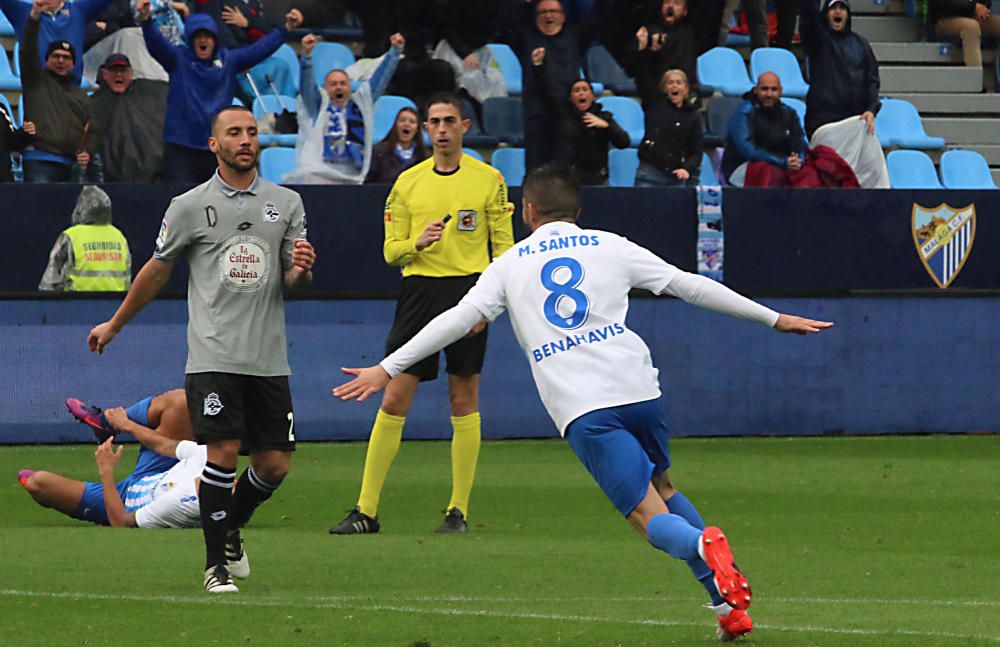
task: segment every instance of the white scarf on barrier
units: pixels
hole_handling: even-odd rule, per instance
[[[832,148],[848,163],[854,172],[861,188],[890,188],[888,173],[884,154],[877,136],[868,132],[866,122],[858,116],[852,116],[839,121],[823,125],[814,132],[810,144],[810,149],[822,145]]]

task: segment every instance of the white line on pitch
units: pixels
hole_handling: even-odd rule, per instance
[[[321,598],[308,596],[285,601],[271,598],[259,599],[243,599],[235,597],[225,597],[150,595],[85,593],[77,592],[48,592],[0,589],[0,596],[14,597],[132,601],[139,602],[161,602],[181,604],[201,604],[210,603],[251,607],[281,607],[292,606],[319,609],[343,609],[435,615],[504,618],[576,622],[587,622],[652,626],[686,626],[701,627],[710,623],[702,622],[641,618],[630,619],[568,614],[547,614],[527,612],[503,612],[484,609],[436,609],[380,604],[366,604],[344,599],[338,602],[329,598]],[[807,626],[791,626],[764,624],[756,628],[790,632],[877,636],[921,636],[964,640],[975,639],[1000,643],[1000,636],[980,635],[938,631],[923,631],[900,629],[879,630]]]

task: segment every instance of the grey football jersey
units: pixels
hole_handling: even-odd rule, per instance
[[[297,193],[258,177],[246,191],[238,191],[225,184],[217,174],[209,181],[173,199],[164,216],[156,243],[154,258],[168,263],[185,256],[190,268],[188,288],[188,356],[185,373],[222,372],[260,376],[289,375],[283,303],[283,270],[290,266],[294,240],[306,238],[306,218],[301,198]]]

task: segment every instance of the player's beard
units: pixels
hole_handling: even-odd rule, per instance
[[[239,172],[244,173],[252,169],[256,166],[258,155],[257,151],[250,149],[252,156],[252,160],[244,159],[237,156],[244,149],[239,149],[232,151],[221,149],[219,155],[221,162],[233,170]]]

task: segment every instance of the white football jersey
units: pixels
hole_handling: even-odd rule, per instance
[[[196,487],[196,481],[203,471],[207,458],[207,447],[190,441],[180,441],[177,446],[176,457],[179,462],[163,474],[151,475],[147,484],[144,479],[130,487],[127,495],[126,508],[130,509],[128,500],[139,496],[136,502],[147,499],[135,512],[137,526],[141,528],[184,528],[199,527],[201,523],[199,503]]]
[[[628,293],[634,286],[660,295],[682,271],[643,248],[614,233],[582,229],[569,222],[551,222],[542,226],[491,264],[463,300],[491,321],[508,309],[516,336],[527,357],[542,401],[561,433],[575,418],[594,410],[659,398],[658,372],[642,339],[627,327]]]

